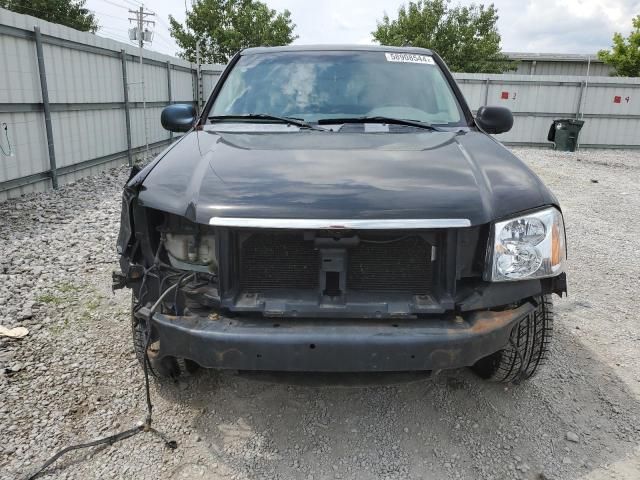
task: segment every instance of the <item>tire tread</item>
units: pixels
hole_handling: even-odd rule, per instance
[[[549,354],[550,343],[552,338],[554,317],[553,305],[550,295],[535,298],[537,305],[535,310],[514,327],[512,331],[509,344],[503,349],[479,361],[471,368],[482,377],[493,382],[506,383],[518,383],[534,376],[542,365],[546,364]]]

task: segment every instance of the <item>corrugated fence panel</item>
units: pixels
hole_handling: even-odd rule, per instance
[[[138,47],[53,24],[30,16],[17,14],[0,8],[0,68],[4,80],[0,85],[0,122],[7,123],[13,156],[0,155],[0,200],[51,187],[52,176],[36,47],[35,26],[41,30],[42,47],[51,115],[52,135],[59,183],[65,183],[127,161],[127,139],[122,54],[124,50],[130,108],[132,158],[140,158],[148,140],[150,153],[155,153],[167,146],[171,135],[160,126],[160,112],[169,102],[169,75],[171,79],[172,101],[194,102],[195,67],[184,60],[143,50],[146,111],[147,123],[143,122],[141,71]],[[4,135],[0,135],[3,149],[8,150]]]
[[[150,65],[144,64],[144,76],[145,96],[146,102],[167,101],[168,97],[168,86],[166,65],[160,66]],[[141,70],[139,61],[127,61],[128,81],[130,85],[129,94],[129,100],[132,102],[143,102],[143,94]]]
[[[484,105],[484,98],[486,86],[485,86],[484,82],[464,83],[459,81],[458,84],[467,102],[469,107],[473,110],[477,110],[480,106]]]
[[[0,35],[0,67],[3,79],[0,83],[0,103],[40,103],[42,99],[38,74],[38,69],[34,44],[31,40]]]
[[[542,85],[533,82],[528,84],[503,85],[492,83],[489,88],[488,104],[506,106],[514,112],[575,112],[578,104],[579,96],[579,89],[574,85]]]
[[[173,101],[180,102],[189,100],[192,101],[194,97],[194,85],[195,75],[185,71],[172,70],[171,72]]]
[[[123,102],[123,86],[120,59],[71,49],[58,46],[45,44],[43,46],[50,103],[92,103]]]
[[[169,132],[163,129],[160,122],[160,117],[163,107],[151,107],[147,106],[146,111],[148,141],[151,143],[169,139]],[[143,108],[137,108],[131,110],[131,120],[132,128],[131,133],[133,146],[145,146],[145,130]]]
[[[510,132],[496,136],[501,141],[511,144],[552,145],[547,139],[549,128],[554,119],[579,118],[586,122],[580,136],[580,142],[582,146],[640,148],[640,137],[637,133],[640,119],[640,78],[592,77],[588,78],[578,76],[538,75],[526,77],[516,74],[496,75],[455,73],[455,78],[470,106],[474,111],[484,104],[508,107],[514,113],[514,126]]]
[[[59,167],[63,167],[80,163],[88,159],[103,157],[116,152],[121,152],[127,150],[126,131],[123,109],[108,109],[67,112],[53,112],[52,117],[57,163]]]
[[[0,155],[0,180],[12,180],[48,170],[49,164],[47,153],[44,119],[41,113],[37,112],[0,114],[0,121],[5,122],[10,126],[10,137],[13,156],[5,157]],[[5,151],[9,149],[5,138],[4,131],[0,131],[0,143]]]
[[[210,64],[212,65],[203,65],[201,69],[202,74],[203,92],[205,98],[208,98],[211,94],[221,75],[225,67],[224,65]]]
[[[602,85],[590,83],[586,89],[584,111],[585,114],[612,115],[620,116],[633,115],[640,115],[640,85],[636,85],[625,83],[621,83]]]
[[[612,139],[616,141],[615,146],[622,147],[637,147],[640,140],[640,119],[593,118],[588,118],[580,135],[580,142],[584,145],[611,145]]]

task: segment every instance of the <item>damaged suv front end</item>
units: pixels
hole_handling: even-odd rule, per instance
[[[134,172],[124,191],[120,237],[121,272],[114,274],[114,286],[132,288],[134,345],[141,361],[147,356],[156,375],[176,375],[191,367],[245,370],[327,371],[390,371],[437,370],[470,366],[487,379],[514,381],[532,376],[546,355],[552,324],[551,295],[566,292],[564,224],[557,200],[525,165],[484,132],[500,133],[500,126],[490,123],[502,110],[480,112],[475,120],[442,61],[429,50],[380,47],[318,48],[286,47],[243,51],[231,62],[194,127],[140,172]],[[388,77],[426,79],[432,86],[409,105],[404,91],[380,100],[378,72]],[[164,122],[177,131],[192,121],[168,117],[186,113],[169,108]],[[268,103],[263,100],[279,74],[288,79]]]

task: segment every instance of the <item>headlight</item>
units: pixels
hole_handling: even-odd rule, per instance
[[[488,281],[511,281],[555,276],[563,272],[566,255],[565,234],[562,214],[555,208],[549,208],[544,210],[519,217],[496,223],[494,226],[484,278]]]

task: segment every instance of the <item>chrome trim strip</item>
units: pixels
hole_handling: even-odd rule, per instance
[[[374,230],[395,229],[399,230],[416,229],[460,228],[472,226],[470,220],[466,219],[366,219],[297,219],[275,218],[248,218],[214,217],[210,219],[209,225],[223,227],[279,229],[343,230]]]

